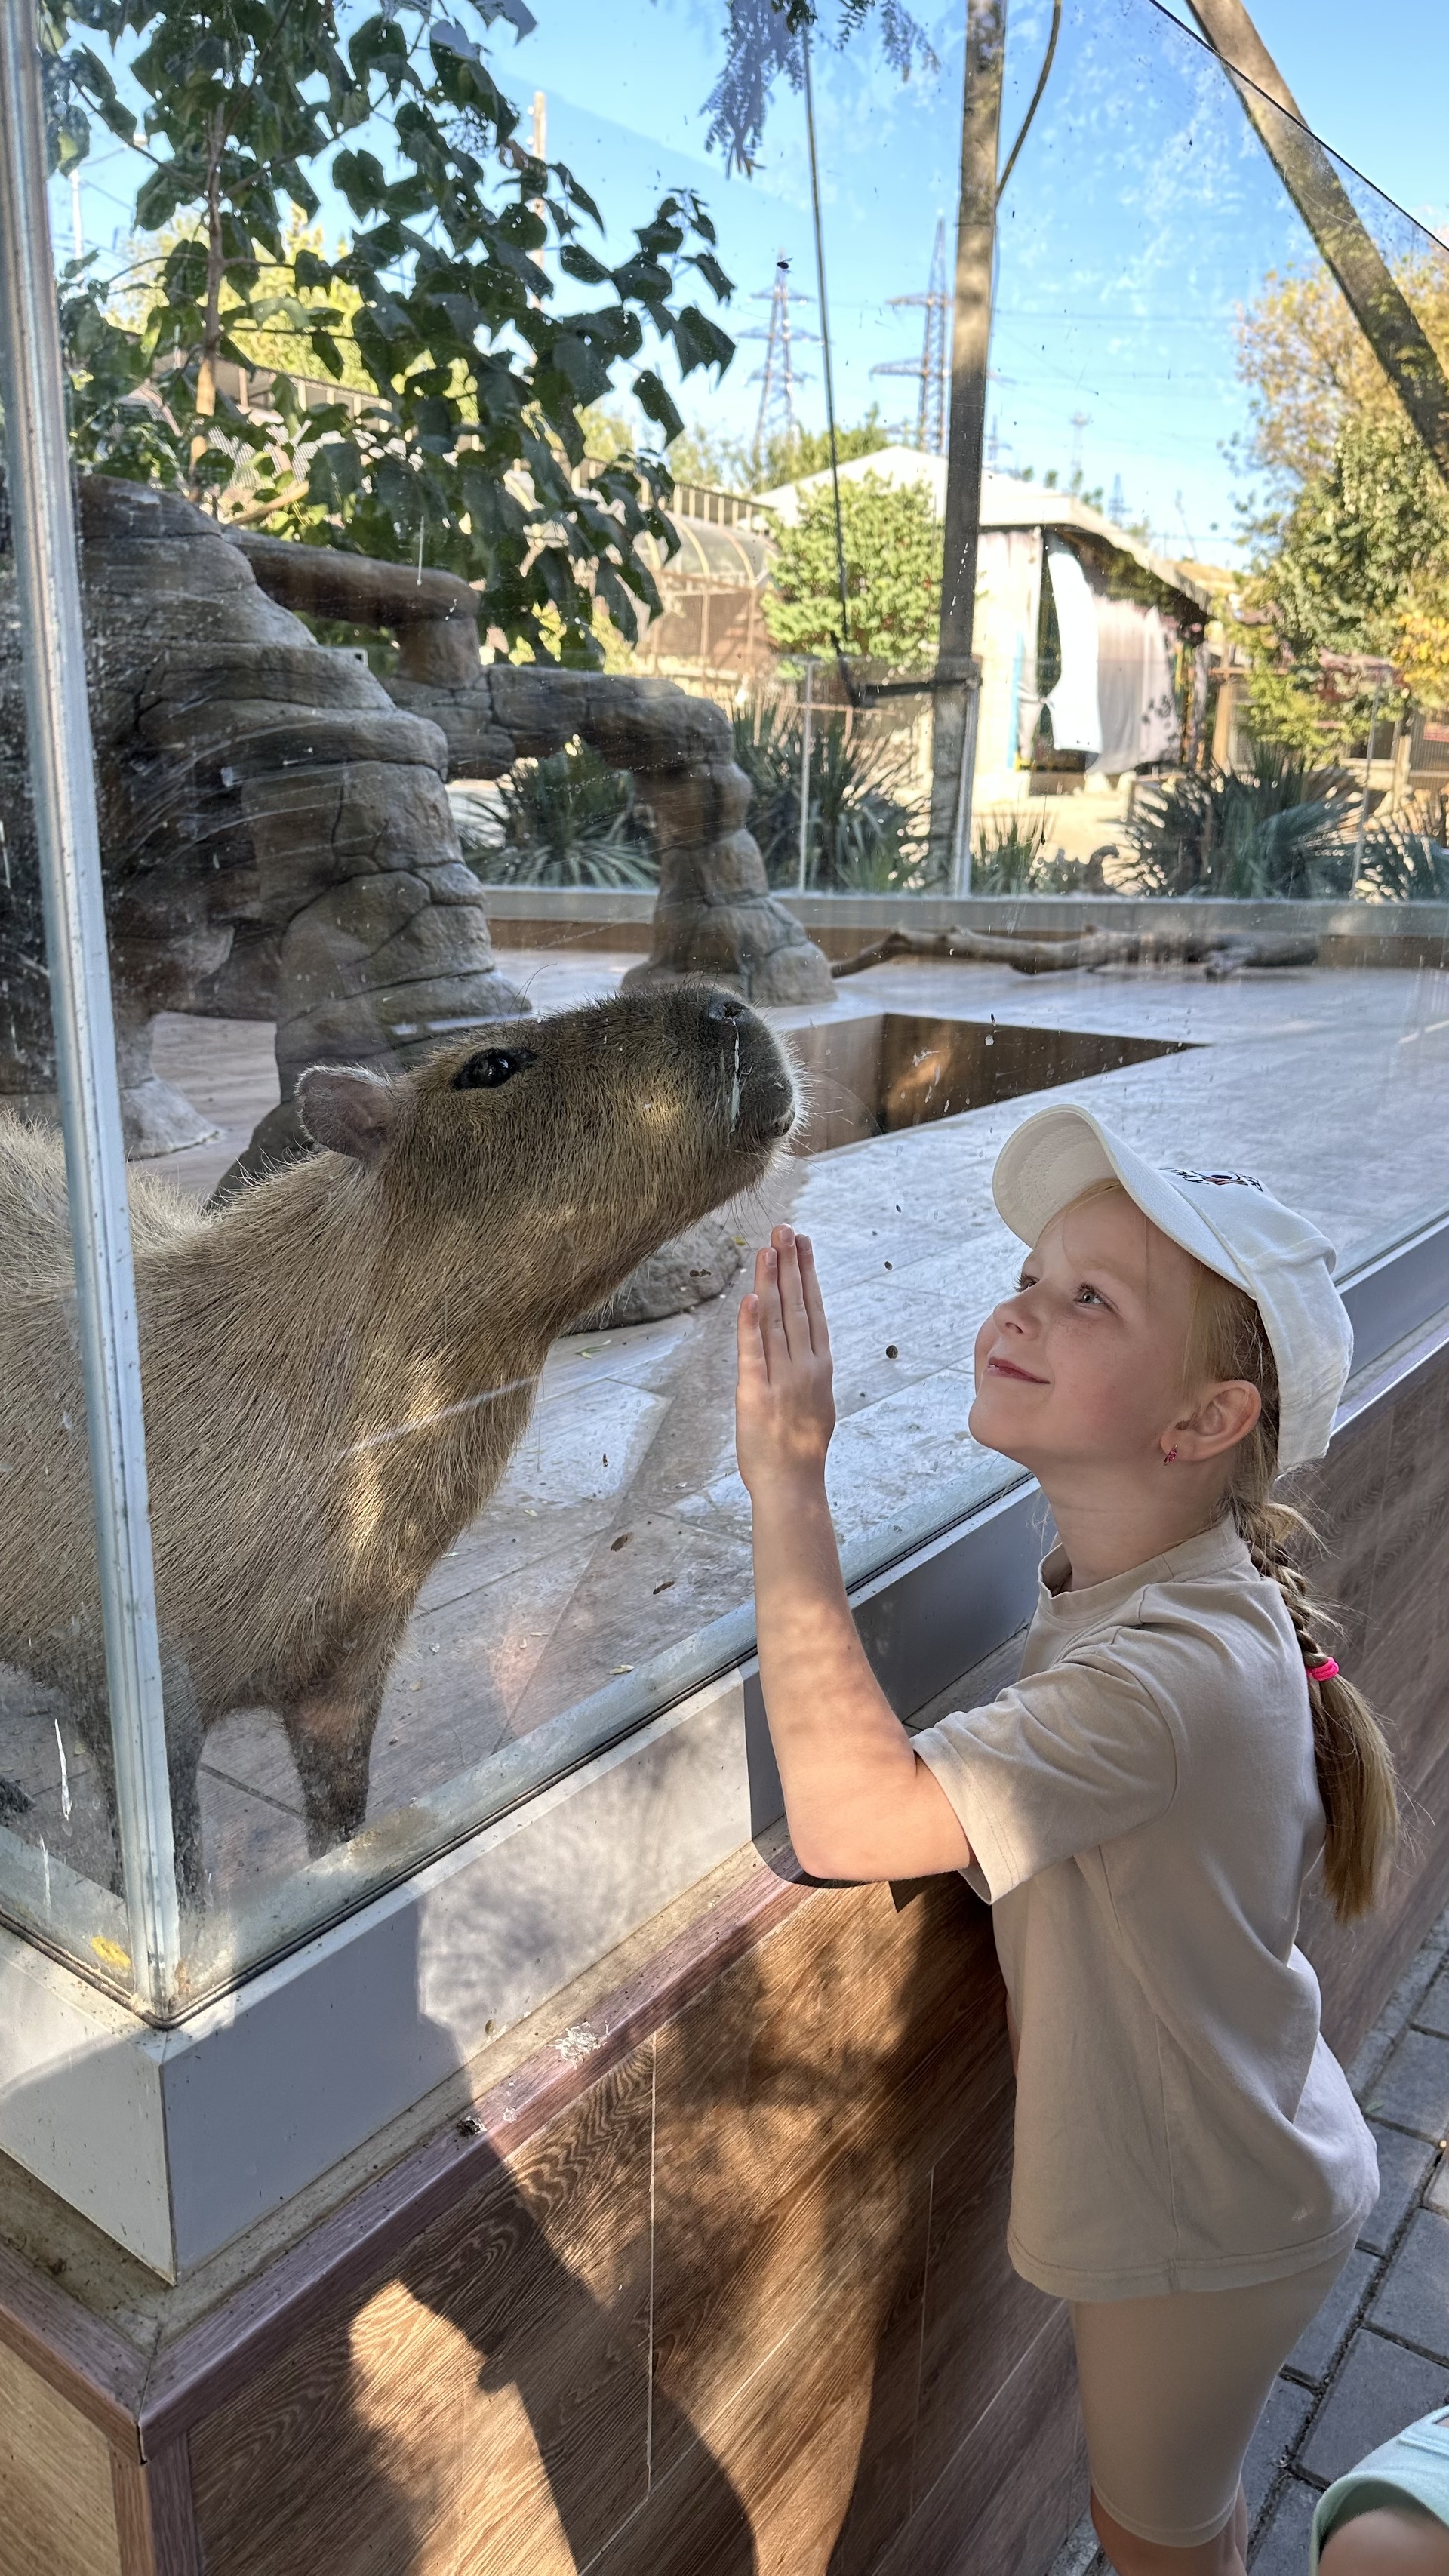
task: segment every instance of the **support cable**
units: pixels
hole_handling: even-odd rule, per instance
[[[837,655],[849,650],[848,592],[839,480],[838,449],[824,254],[809,35],[808,25],[802,32],[803,73],[822,350],[835,530],[838,581],[841,611],[841,634],[836,640]]]
[[[999,206],[1018,157],[1025,142],[1047,84],[1060,32],[1063,0],[1053,0],[1053,17],[1045,55],[1035,88],[1021,125],[997,184],[996,201]]]

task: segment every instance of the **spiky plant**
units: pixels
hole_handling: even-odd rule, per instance
[[[891,754],[834,711],[817,711],[812,721],[806,883],[814,891],[901,891],[922,889],[928,880],[925,837],[910,799],[910,756]],[[755,708],[736,709],[734,719],[735,759],[752,781],[749,826],[760,847],[771,884],[785,886],[799,882],[801,716],[768,701]]]
[[[609,769],[592,749],[576,741],[544,759],[520,763],[500,784],[503,836],[490,846],[475,844],[466,852],[476,872],[488,882],[624,889],[648,888],[658,881],[657,853],[630,774]]]
[[[1255,744],[1251,771],[1241,773],[1214,765],[1151,785],[1140,791],[1125,835],[1133,851],[1130,890],[1153,896],[1304,898],[1347,893],[1352,874],[1352,841],[1344,836],[1353,816],[1353,790],[1341,771],[1315,769],[1280,745]]]

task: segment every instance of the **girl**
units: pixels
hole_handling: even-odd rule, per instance
[[[1317,1859],[1340,1917],[1364,1910],[1396,1829],[1391,1763],[1375,1721],[1314,1636],[1314,1611],[1284,1549],[1296,1516],[1269,1497],[1278,1470],[1324,1454],[1352,1346],[1325,1239],[1244,1175],[1155,1170],[1084,1109],[1059,1104],[1025,1121],[1002,1150],[992,1185],[999,1210],[1030,1256],[977,1337],[973,1434],[1038,1477],[1056,1527],[1019,1682],[989,1706],[949,1717],[912,1740],[890,1711],[860,1649],[844,1593],[823,1478],[833,1418],[828,1330],[808,1240],[777,1229],[739,1316],[738,1456],[752,1499],[761,1680],[797,1858],[819,1878],[874,1880],[959,1870],[993,1907],[1019,2083],[1009,2251],[1020,2274],[1071,2304],[1098,2534],[1118,2576],[1244,2576],[1247,2531],[1240,2465],[1276,2371],[1331,2287],[1378,2192],[1374,2145],[1319,2030],[1319,1987],[1295,1940],[1303,1883]]]

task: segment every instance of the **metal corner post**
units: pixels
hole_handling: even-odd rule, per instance
[[[25,696],[73,1247],[102,1611],[134,1990],[145,2009],[164,2013],[176,1993],[180,1938],[146,1476],[137,1320],[108,960],[63,376],[46,195],[45,133],[35,0],[0,0],[0,384],[19,602],[25,639]]]

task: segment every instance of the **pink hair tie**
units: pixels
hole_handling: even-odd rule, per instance
[[[1306,1667],[1307,1676],[1311,1681],[1324,1682],[1339,1676],[1340,1668],[1336,1661],[1330,1657],[1326,1657]]]

